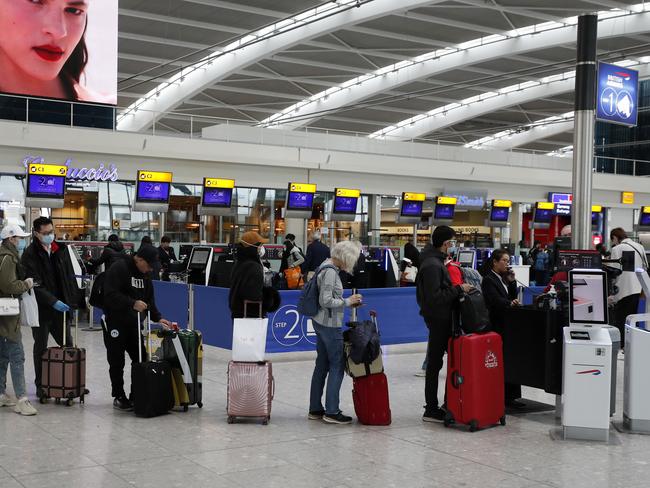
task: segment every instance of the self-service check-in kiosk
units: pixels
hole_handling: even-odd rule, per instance
[[[196,246],[192,248],[187,268],[188,274],[188,283],[193,284],[208,286],[210,278],[214,255],[214,250],[212,246]]]
[[[650,433],[650,390],[648,386],[648,373],[650,366],[650,279],[647,271],[637,268],[636,274],[641,284],[646,297],[646,304],[645,313],[627,316],[625,331],[624,399],[623,406],[623,427],[633,432]]]
[[[141,170],[137,173],[136,192],[133,208],[134,211],[151,212],[166,212],[168,211],[172,180],[172,173],[168,172],[149,171]]]
[[[563,363],[562,425],[564,439],[576,439],[608,442],[609,438],[612,356],[612,342],[609,331],[604,326],[608,324],[607,303],[607,277],[605,271],[590,269],[574,269],[569,272],[569,302],[570,326],[564,328]]]

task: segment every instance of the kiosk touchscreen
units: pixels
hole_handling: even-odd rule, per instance
[[[458,252],[458,262],[460,263],[461,267],[474,268],[476,267],[476,251],[472,249],[460,249]]]
[[[639,219],[637,227],[637,231],[650,231],[650,206],[645,206],[640,209]]]
[[[331,219],[333,221],[355,221],[358,203],[361,195],[360,190],[355,189],[335,188],[334,197],[332,204]]]
[[[555,269],[558,271],[569,271],[577,268],[588,269],[602,269],[602,256],[598,251],[592,250],[582,250],[560,249],[557,252],[556,265]]]
[[[573,325],[608,325],[607,291],[607,277],[605,272],[601,270],[587,269],[574,269],[569,272],[570,323]]]
[[[436,197],[432,223],[434,225],[448,225],[452,223],[455,212],[455,208],[457,201],[456,197],[439,196]]]
[[[208,286],[213,259],[213,255],[214,251],[212,247],[208,246],[197,246],[192,248],[188,264],[188,283]]]
[[[419,223],[421,220],[423,212],[423,206],[426,199],[426,194],[420,193],[404,192],[402,195],[400,211],[397,221],[401,223]]]
[[[64,207],[65,186],[68,166],[60,165],[36,164],[32,163],[27,166],[27,183],[25,205],[27,207],[58,208]]]
[[[307,183],[289,183],[288,188],[287,196],[285,204],[285,218],[298,218],[307,219],[311,218],[313,209],[314,196],[316,192],[316,185]]]
[[[140,170],[137,176],[135,200],[133,210],[147,212],[167,212],[169,204],[169,199],[171,191],[172,177],[172,173]]]
[[[209,178],[204,178],[202,189],[202,200],[198,210],[199,215],[230,216],[234,214],[235,206],[233,205],[235,181],[231,179]]]
[[[508,200],[496,200],[492,200],[492,204],[489,215],[488,226],[493,227],[506,227],[508,224],[508,222],[512,205],[512,201]]]

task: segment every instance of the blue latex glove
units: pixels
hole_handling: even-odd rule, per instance
[[[68,312],[70,311],[70,307],[66,304],[60,301],[57,301],[53,306],[53,308],[59,312]]]

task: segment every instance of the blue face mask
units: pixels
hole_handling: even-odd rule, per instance
[[[50,245],[54,242],[55,237],[54,234],[49,234],[44,236],[39,234],[39,239],[41,240],[42,244],[49,246]]]
[[[17,242],[17,246],[16,246],[18,251],[21,252],[26,248],[26,241],[25,239],[21,239]]]

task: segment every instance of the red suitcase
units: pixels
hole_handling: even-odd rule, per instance
[[[391,413],[389,401],[388,383],[386,375],[382,372],[361,377],[357,377],[353,379],[353,391],[352,391],[355,413],[360,423],[366,425],[391,425]]]
[[[456,423],[469,425],[471,433],[483,427],[500,423],[505,426],[504,377],[502,343],[501,335],[493,332],[477,334],[471,334],[449,339],[446,392],[447,414],[445,426]]]

